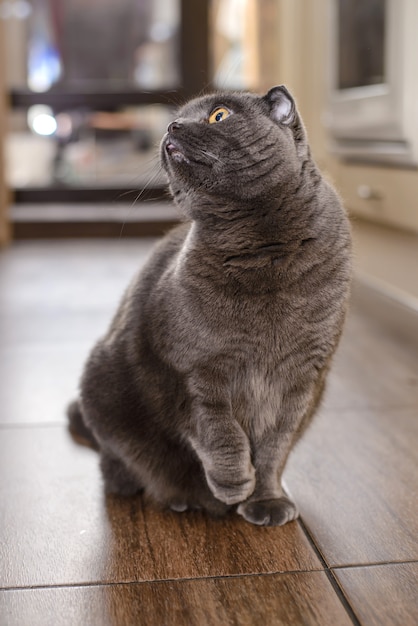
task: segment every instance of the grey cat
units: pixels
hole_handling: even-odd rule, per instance
[[[325,182],[311,157],[304,128],[287,88],[279,85],[262,97],[249,93],[219,93],[194,99],[182,108],[161,142],[161,158],[175,203],[188,221],[165,236],[127,290],[108,332],[93,349],[82,376],[80,400],[69,406],[70,428],[94,442],[99,449],[106,492],[130,495],[142,491],[159,503],[177,511],[200,508],[219,516],[233,508],[248,521],[260,525],[280,525],[297,518],[297,508],[282,490],[281,477],[288,454],[314,414],[322,396],[327,373],[343,327],[351,273],[351,241],[348,220],[335,191]]]

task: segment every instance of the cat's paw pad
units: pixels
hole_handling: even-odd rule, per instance
[[[280,498],[250,502],[244,502],[238,506],[237,512],[249,522],[258,525],[274,526],[283,525],[298,518],[298,511],[294,503],[284,496]]]
[[[218,482],[209,473],[207,476],[208,484],[214,496],[219,500],[228,505],[233,505],[244,501],[253,493],[255,486],[255,471],[252,467],[248,477],[244,478],[240,481],[232,482]]]

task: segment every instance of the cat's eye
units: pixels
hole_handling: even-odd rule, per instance
[[[220,122],[227,118],[231,113],[226,107],[220,106],[214,109],[210,115],[208,120],[209,124],[212,124]]]

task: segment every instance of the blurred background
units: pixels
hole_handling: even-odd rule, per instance
[[[216,87],[227,89],[256,89],[262,84],[259,57],[261,50],[261,17],[266,24],[274,17],[275,3],[264,2],[262,8],[252,1],[122,0],[117,3],[104,0],[1,0],[0,15],[3,25],[4,83],[9,106],[4,141],[6,164],[5,177],[16,202],[103,201],[114,202],[123,192],[148,186],[147,198],[161,195],[160,191],[165,182],[155,168],[159,142],[177,106],[199,92]]]
[[[164,176],[158,164],[158,143],[177,106],[193,95],[213,89],[249,89],[263,92],[276,84],[285,83],[294,94],[305,121],[316,161],[338,188],[354,220],[358,273],[415,305],[418,294],[417,280],[418,186],[418,92],[415,62],[418,43],[418,2],[410,0],[118,0],[0,0],[1,53],[0,76],[0,239],[4,243],[23,239],[116,236],[159,235],[178,219],[166,193]]]

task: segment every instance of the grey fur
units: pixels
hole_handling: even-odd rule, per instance
[[[331,360],[343,328],[351,274],[350,227],[337,194],[322,177],[310,155],[305,132],[291,96],[284,87],[274,87],[264,98],[251,94],[216,94],[195,99],[184,106],[161,143],[161,161],[168,175],[174,201],[189,221],[172,231],[156,247],[150,259],[127,290],[108,333],[93,349],[82,376],[80,402],[71,406],[70,417],[74,430],[79,419],[99,447],[106,490],[128,495],[143,490],[160,504],[180,511],[200,507],[214,514],[223,514],[232,507],[251,523],[277,525],[295,519],[298,510],[283,493],[280,478],[289,452],[317,409]],[[217,123],[208,124],[210,113],[221,104],[230,114]]]

